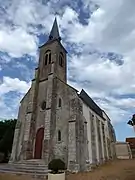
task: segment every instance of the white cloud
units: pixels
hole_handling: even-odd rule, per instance
[[[11,61],[11,57],[4,54],[3,53],[0,57],[0,63],[3,64],[9,63]]]
[[[99,48],[105,51],[113,51],[118,52],[123,54],[127,53],[132,50],[134,50],[134,41],[135,43],[134,35],[134,31],[135,25],[133,20],[135,16],[134,8],[135,2],[130,0],[129,1],[121,0],[116,1],[116,0],[112,1],[105,0],[101,1],[93,1],[96,2],[100,5],[100,8],[91,15],[91,17],[88,22],[88,25],[83,26],[79,21],[74,21],[74,23],[70,29],[67,29],[67,38],[68,38],[70,42],[83,43],[91,43],[95,44],[96,48]],[[85,7],[87,3],[91,8],[91,1],[85,0],[87,1],[82,1],[85,5]]]
[[[0,50],[3,52],[8,52],[9,55],[13,57],[20,57],[24,55],[24,54],[28,54],[34,56],[36,55],[37,45],[36,46],[37,41],[36,37],[33,36],[27,33],[23,29],[19,28],[12,30],[4,29],[3,31],[1,28],[0,33]]]
[[[1,108],[0,115],[0,120],[3,119],[12,119],[17,118],[17,117],[19,106],[20,99],[22,98],[22,95],[18,96],[20,95],[16,95],[16,97],[14,98],[11,97],[9,100],[5,99],[5,96],[1,97],[0,98],[0,110]],[[11,102],[13,103],[9,103],[9,101]]]
[[[134,29],[135,25],[133,21],[135,17],[134,6],[134,1],[125,1],[121,0],[117,1],[109,1],[105,0],[103,1],[94,1],[100,5],[100,8],[92,14],[91,18],[88,21],[88,25],[82,25],[79,21],[78,17],[74,16],[75,18],[71,24],[65,27],[66,35],[66,39],[67,43],[75,43],[77,47],[73,49],[78,53],[80,51],[79,55],[71,55],[71,61],[69,67],[70,72],[68,76],[74,78],[77,82],[72,84],[76,84],[80,87],[84,87],[88,91],[90,96],[97,98],[101,98],[101,104],[102,108],[106,109],[109,114],[115,122],[122,121],[127,118],[135,106],[134,102],[135,102],[134,98],[132,99],[124,99],[116,98],[115,96],[127,94],[134,94],[135,90],[135,75],[134,70],[135,64],[134,60],[135,52],[134,48],[135,46],[135,42]],[[95,54],[91,54],[88,52],[93,52],[93,48],[101,52],[99,53],[111,51],[123,55],[123,59],[124,63],[119,67],[115,62],[105,58],[101,58],[97,51]],[[91,5],[91,1],[83,1],[85,5],[85,8]],[[107,103],[102,99],[108,97],[111,102]],[[77,83],[80,83],[79,86]],[[87,82],[85,86],[85,82]],[[125,118],[122,117],[125,116]]]
[[[61,27],[62,28],[67,28],[65,27],[70,28],[70,24],[72,27],[72,23],[77,20],[78,15],[76,11],[71,8],[67,6],[64,8],[64,12],[61,18],[62,19],[59,19]]]
[[[102,108],[107,112],[108,115],[109,113],[109,117],[110,117],[113,124],[120,122],[126,122],[128,121],[130,116],[131,116],[131,112],[127,110],[125,110],[120,107],[113,105],[110,101],[110,103],[105,102],[107,101],[101,101],[101,102],[99,101],[98,103],[101,107]]]
[[[37,56],[36,54],[38,41],[36,36],[42,33],[48,34],[52,25],[54,14],[53,4],[57,5],[56,9],[60,9],[60,14],[58,17],[58,22],[61,28],[61,35],[64,39],[64,44],[72,49],[73,47],[73,51],[69,52],[70,61],[69,66],[69,71],[70,83],[80,90],[82,87],[87,90],[90,96],[100,99],[99,103],[103,109],[106,109],[108,113],[112,118],[114,122],[122,121],[124,116],[127,118],[131,112],[130,109],[134,108],[134,99],[117,99],[115,96],[133,93],[135,92],[135,76],[134,72],[135,62],[134,60],[135,54],[134,46],[135,48],[135,26],[134,22],[135,14],[134,8],[135,2],[132,1],[116,0],[111,1],[107,0],[93,0],[93,3],[89,0],[83,0],[84,5],[83,9],[90,15],[92,10],[93,14],[87,20],[88,25],[83,25],[80,21],[78,11],[69,6],[67,1],[60,1],[59,5],[56,0],[52,0],[47,3],[42,4],[41,1],[21,0],[19,1],[13,0],[11,4],[5,3],[4,8],[6,12],[2,17],[0,21],[0,50],[9,54],[15,57],[20,57],[26,54]],[[13,82],[14,81],[19,82],[19,80],[14,80],[9,78],[7,79],[3,79],[3,83],[0,86],[0,93],[19,90],[20,92],[24,92],[27,87],[27,83],[23,82],[19,85],[12,86],[8,84],[9,81]],[[120,66],[106,58],[101,58],[100,54],[107,51],[115,52],[123,55],[123,59],[124,63]],[[94,3],[96,3],[100,6],[98,10],[94,11],[96,7]],[[12,22],[10,27],[6,22],[7,20]],[[65,2],[68,4],[66,6],[61,3]],[[103,99],[107,97],[108,103]],[[42,25],[40,29],[36,27]],[[75,81],[71,82],[72,77]],[[10,2],[6,0],[3,2]],[[123,109],[127,107],[127,110]]]
[[[1,83],[0,84],[0,96],[1,96],[7,93],[12,92],[17,92],[22,94],[26,93],[26,92],[29,88],[31,83],[28,83],[24,81],[22,81],[17,78],[3,77],[3,79]]]
[[[37,51],[38,47],[38,39],[36,35],[40,34],[41,32],[44,33],[48,33],[50,28],[52,24],[53,18],[54,17],[50,12],[50,8],[48,4],[47,5],[43,5],[40,1],[23,0],[17,1],[18,0],[13,0],[11,4],[10,4],[8,0],[6,0],[5,3],[1,4],[4,6],[0,9],[1,18],[0,23],[0,51],[8,53],[10,56],[15,57],[20,57],[26,54],[33,56],[36,56]],[[37,26],[42,24],[40,32]],[[46,23],[47,25],[45,29],[45,27]]]
[[[135,66],[127,61],[126,63],[121,66],[116,65],[115,63],[111,62],[108,60],[97,59],[92,56],[87,56],[82,54],[80,57],[76,56],[73,56],[70,65],[70,73],[72,73],[68,76],[74,77],[75,83],[69,82],[72,84],[77,88],[81,89],[81,87],[85,89],[89,94],[92,98],[99,98],[98,104],[104,109],[105,109],[108,114],[114,122],[124,121],[122,120],[127,119],[128,119],[128,117],[132,112],[135,107],[135,99],[133,98],[129,98],[124,99],[116,98],[116,94],[118,98],[119,95],[130,94],[134,94],[135,90],[135,77],[134,73],[132,73]],[[94,62],[90,62],[92,58]],[[109,102],[105,101],[108,100]],[[106,100],[103,99],[106,98]],[[80,85],[77,84],[79,83]]]
[[[17,78],[3,77],[3,79],[0,83],[0,115],[0,119],[4,119],[17,118],[18,109],[19,105],[19,103],[22,97],[23,97],[30,87],[30,84],[32,83],[28,83],[24,81],[22,81]],[[11,94],[13,91],[15,94],[13,97]]]
[[[21,62],[17,62],[15,63],[14,63],[12,67],[16,69],[18,71],[19,69],[20,73],[20,74],[24,81],[28,81],[27,82],[32,80],[34,78],[35,68],[30,67],[32,68],[30,70],[29,66],[28,68],[26,64],[25,66],[25,63]]]
[[[101,109],[105,110],[105,111],[109,116],[113,124],[120,122],[126,122],[132,115],[133,111],[135,107],[135,99],[133,98],[125,98],[121,99],[114,97],[110,94],[110,97],[106,90],[102,91],[101,90],[97,88],[101,86],[100,85],[95,88],[89,83],[86,82],[86,85],[85,82],[78,83],[78,81],[76,82],[69,81],[69,85],[70,84],[74,87],[80,92],[82,88],[88,93],[90,97],[94,99],[98,106],[100,106]]]
[[[6,0],[4,4],[3,2],[3,7],[0,11],[1,16],[0,25],[0,51],[8,53],[10,56],[15,57],[20,57],[26,54],[34,56],[36,56],[37,51],[38,41],[37,35],[41,33],[46,34],[48,34],[52,25],[54,18],[53,3],[58,3],[52,1],[45,4],[44,3],[43,5],[41,1],[33,0],[35,1],[27,0],[19,0],[21,1],[13,0],[11,5],[8,0]],[[66,27],[68,23],[69,22],[73,20],[74,16],[77,16],[77,13],[68,6],[65,6],[63,10],[64,10],[64,13],[62,17],[57,16],[59,17],[57,18],[62,20],[59,21],[61,25]],[[64,2],[61,2],[61,6],[62,4]],[[39,28],[40,25],[40,30]]]

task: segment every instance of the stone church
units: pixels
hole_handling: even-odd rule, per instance
[[[15,130],[12,151],[9,163],[24,162],[28,162],[29,160],[43,161],[47,165],[53,158],[59,158],[63,160],[69,170],[82,171],[89,170],[92,165],[102,163],[107,160],[115,157],[114,141],[116,141],[114,129],[108,116],[88,95],[83,89],[80,94],[74,87],[71,87],[67,82],[67,51],[62,45],[56,18],[55,19],[54,23],[47,42],[43,44],[40,48],[38,67],[35,70],[35,77],[32,81],[32,85],[20,103],[18,118]]]

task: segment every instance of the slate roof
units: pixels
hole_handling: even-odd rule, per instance
[[[47,44],[51,43],[56,40],[57,40],[59,44],[63,49],[67,54],[67,51],[66,50],[61,43],[61,38],[59,32],[59,30],[56,17],[55,18],[52,28],[50,32],[49,38],[48,38],[47,42],[40,46],[38,47],[41,48]]]
[[[91,108],[89,109],[91,109],[102,118],[104,119],[102,112],[102,109],[90,98],[86,92],[82,89],[81,94],[80,92],[79,96],[84,102],[85,103]]]
[[[55,19],[49,36],[49,40],[51,40],[51,41],[55,39],[56,41],[56,39],[60,41],[61,39],[60,34],[59,36],[59,31],[56,17]]]

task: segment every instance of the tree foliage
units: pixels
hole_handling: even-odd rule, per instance
[[[10,153],[11,153],[13,140],[15,127],[16,123],[17,120],[15,119],[12,119],[8,120],[0,121],[0,152],[3,152],[5,156],[6,159],[7,157],[9,152]]]

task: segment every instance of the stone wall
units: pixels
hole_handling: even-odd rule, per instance
[[[73,163],[71,162],[76,162],[76,135],[75,131],[76,133],[75,128],[76,128],[75,125],[75,120],[71,120],[73,121],[69,121],[69,128],[68,135],[69,133],[68,140],[69,144],[68,145],[68,164]]]
[[[96,144],[97,146],[96,139],[97,137],[96,132],[96,128],[95,123],[96,123],[94,118],[94,114],[90,114],[91,129],[91,141],[92,155],[92,164],[96,164],[97,162],[97,147]]]
[[[116,141],[116,138],[115,131],[111,123],[111,120],[110,119],[104,111],[103,112],[103,116],[105,120],[104,129],[105,135],[105,139],[104,144],[105,142],[107,149],[106,147],[106,151],[105,153],[107,157],[107,159],[115,159],[116,157],[116,150],[114,145]]]
[[[102,142],[101,138],[102,134],[100,133],[102,133],[100,129],[101,123],[99,119],[100,118],[96,118],[97,124],[96,123],[97,127],[97,132],[98,142],[99,156],[98,162],[100,162],[98,163],[102,162],[103,158],[102,160],[103,156],[103,154],[102,156],[103,152],[102,148],[103,150],[102,146]]]
[[[60,42],[56,41],[52,41],[54,42],[48,43],[40,48],[40,55],[39,62],[40,74],[39,79],[42,80],[46,79],[50,73],[53,73],[54,75],[55,76],[62,80],[62,81],[66,82],[67,78],[67,67],[66,52],[64,48],[63,47]],[[51,63],[45,66],[44,64],[45,54],[45,53],[47,50],[51,50]],[[60,51],[63,55],[63,66],[62,68],[59,64],[59,59]]]
[[[49,154],[49,161],[53,158],[61,158],[66,164],[68,168],[72,167],[68,164],[71,163],[75,168],[79,168],[85,165],[81,165],[83,160],[85,161],[77,150],[83,151],[82,150],[83,147],[84,149],[84,144],[82,147],[82,142],[84,143],[84,141],[85,140],[81,138],[84,137],[84,123],[82,119],[83,118],[80,107],[82,108],[83,107],[79,105],[80,100],[75,90],[71,87],[66,84],[62,81],[57,78],[54,78],[53,83],[53,93],[52,98],[53,96],[52,103],[51,126],[51,132],[50,130],[51,136],[51,140],[50,144],[51,150]],[[59,142],[58,138],[58,134],[59,130],[61,134],[61,139]],[[59,108],[59,99],[61,101],[61,105]],[[71,126],[72,123],[72,128]],[[78,129],[81,128],[83,129]],[[80,131],[82,130],[83,132]],[[72,133],[72,138],[71,136]]]
[[[105,129],[105,125],[106,124],[102,123],[102,130],[103,136],[103,140],[104,154],[104,160],[107,160],[108,158],[107,153],[107,149],[106,138]]]
[[[84,129],[85,124],[82,111],[82,103],[77,94],[76,90],[66,84],[58,78],[53,76],[54,75],[49,75],[47,81],[43,81],[39,83],[39,95],[37,107],[36,131],[43,125],[44,129],[44,134],[43,149],[42,158],[45,159],[47,165],[51,160],[55,158],[59,158],[63,160],[66,164],[68,168],[73,170],[72,168],[79,170],[84,170],[85,168],[86,153],[83,152],[87,149],[86,147],[87,141]],[[40,104],[41,100],[46,100],[46,109],[42,112],[40,108]],[[60,131],[61,137],[60,141],[58,138],[58,134]],[[60,101],[60,106],[59,104]]]
[[[12,151],[10,159],[10,162],[18,161],[21,160],[21,157],[23,149],[22,150],[23,146],[24,130],[26,119],[27,107],[29,99],[30,89],[28,92],[22,100],[19,109],[18,117],[15,130],[14,134],[14,138],[12,147]]]
[[[125,142],[117,142],[116,144],[115,142],[116,154],[117,158],[120,159],[131,159],[132,157],[131,150],[129,144]]]
[[[115,153],[115,149],[112,148],[114,147],[113,142],[116,140],[111,138],[115,137],[114,136],[109,128],[108,124],[108,120],[110,124],[111,123],[110,120],[104,118],[108,118],[108,116],[104,114],[104,117],[102,118],[99,116],[84,103],[83,104],[83,117],[84,115],[86,122],[87,120],[87,129],[88,145],[87,143],[88,149],[88,157],[85,159],[91,164],[103,163],[106,160],[110,159]],[[110,127],[112,128],[113,126],[111,125]],[[114,133],[115,135],[115,132],[113,132]]]

